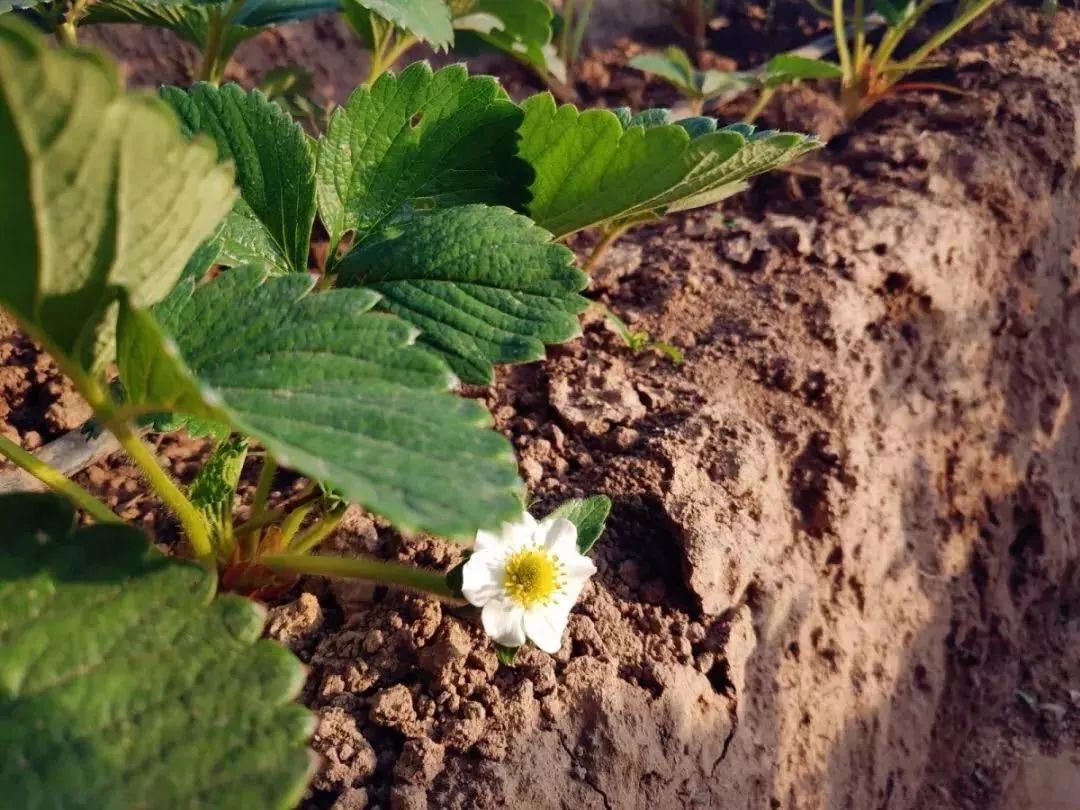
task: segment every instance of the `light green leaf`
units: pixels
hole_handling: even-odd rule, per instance
[[[377,307],[395,314],[422,330],[421,341],[440,351],[464,381],[484,385],[492,380],[492,363],[521,363],[543,358],[546,344],[564,342],[581,333],[577,317],[589,303],[577,293],[587,285],[587,276],[573,267],[573,254],[566,248],[551,242],[551,235],[508,209],[473,205],[454,208],[410,220],[362,243],[338,265],[341,284],[361,286],[381,295]]]
[[[453,33],[449,8],[444,0],[345,0],[346,6],[354,4],[375,14],[427,42],[436,48],[448,48],[453,42]]]
[[[568,500],[551,513],[549,517],[566,519],[575,525],[578,531],[577,541],[579,550],[583,555],[588,553],[604,531],[612,505],[611,499],[603,494],[587,498]]]
[[[579,111],[570,104],[557,108],[550,93],[532,97],[524,102],[525,120],[521,128],[522,139],[519,154],[531,164],[536,174],[529,211],[537,223],[559,237],[595,225],[611,227],[716,202],[745,189],[748,178],[773,169],[821,146],[815,138],[794,133],[758,132],[746,124],[718,128],[712,119],[697,117],[685,126],[647,121],[648,126],[637,125],[646,113],[638,113],[626,128],[618,115],[606,110]]]
[[[842,71],[839,65],[825,60],[804,57],[788,54],[783,54],[772,58],[766,65],[762,81],[767,87],[774,87],[800,80],[829,79],[837,79],[842,77]]]
[[[512,40],[524,43],[543,45],[551,40],[553,11],[545,0],[450,0],[454,28],[461,30],[472,30],[483,33],[499,32]],[[477,18],[483,18],[495,23],[493,27],[468,22]]]
[[[235,264],[257,262],[278,270],[307,271],[309,242],[315,215],[315,159],[307,136],[284,110],[257,91],[247,93],[233,83],[220,88],[199,82],[188,91],[174,87],[163,87],[160,94],[178,113],[188,134],[202,132],[214,137],[221,160],[233,160],[242,199],[227,219],[221,238],[224,258]]]
[[[6,235],[5,268],[0,285],[0,302],[71,367],[89,368],[111,359],[115,304],[122,289],[137,307],[151,305],[171,289],[192,253],[209,236],[234,201],[232,170],[216,163],[211,144],[183,139],[174,116],[164,103],[149,96],[121,94],[115,70],[101,56],[84,50],[47,48],[41,35],[15,19],[0,22],[0,217]]]
[[[103,810],[223,806],[291,809],[301,798],[313,767],[306,743],[314,724],[308,712],[290,701],[300,692],[305,676],[303,667],[286,649],[260,638],[265,611],[254,603],[231,595],[214,599],[215,576],[201,565],[160,555],[134,528],[110,524],[75,530],[74,511],[53,494],[0,496],[0,717],[0,794],[6,807],[25,809]]]
[[[313,280],[305,274],[267,277],[256,267],[229,270],[201,288],[185,280],[150,314],[128,308],[121,312],[118,366],[131,403],[155,411],[174,411],[227,422],[240,432],[258,439],[281,463],[323,482],[405,529],[419,529],[450,537],[469,539],[478,527],[497,525],[520,511],[516,465],[507,440],[487,428],[491,418],[478,403],[445,393],[454,377],[432,351],[411,345],[416,330],[396,317],[368,312],[379,296],[364,289],[341,289],[310,295]]]
[[[688,94],[694,96],[700,96],[701,90],[698,73],[683,50],[676,47],[670,47],[664,52],[647,52],[636,55],[630,59],[629,66],[638,70],[656,75]]]
[[[331,117],[327,134],[321,139],[318,159],[317,192],[320,215],[335,246],[350,231],[360,240],[399,215],[469,203],[503,204],[519,209],[527,199],[531,171],[516,154],[521,111],[491,77],[469,77],[465,66],[455,65],[433,73],[427,63],[415,63],[398,75],[383,74],[370,89],[361,87]]]
[[[231,531],[234,499],[248,451],[249,440],[242,436],[231,436],[219,442],[190,485],[188,495],[193,504],[205,517],[214,534],[215,547],[222,548],[222,538]]]

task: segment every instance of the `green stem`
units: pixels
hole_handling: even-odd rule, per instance
[[[251,514],[253,520],[265,512],[273,479],[277,470],[277,463],[270,453],[266,452],[257,482],[256,490],[253,498]]]
[[[306,531],[290,543],[289,551],[296,554],[307,554],[311,551],[336,530],[345,514],[345,508],[342,507],[334,510],[322,518]]]
[[[197,558],[203,561],[213,559],[214,551],[207,524],[204,517],[162,467],[148,447],[126,423],[114,422],[106,417],[104,420],[124,450],[140,469],[155,492],[178,518]]]
[[[218,61],[222,46],[225,22],[223,14],[219,8],[214,7],[209,10],[209,23],[206,40],[203,47],[202,62],[197,75],[197,80],[215,84],[214,78],[220,71]]]
[[[300,495],[298,500],[287,506],[283,506],[264,512],[260,515],[251,517],[247,522],[235,528],[234,533],[238,536],[242,536],[283,520],[289,514],[290,509],[294,509],[316,500],[322,496],[316,489],[314,485],[310,485],[306,491]]]
[[[935,34],[921,47],[900,64],[908,70],[915,70],[932,53],[947,42],[961,30],[990,8],[997,0],[981,0],[956,17],[947,25]]]
[[[293,510],[283,521],[281,527],[280,543],[283,547],[287,548],[298,532],[300,527],[304,520],[315,507],[315,503],[309,503],[301,506]]]
[[[919,4],[906,20],[894,28],[889,28],[878,47],[872,62],[873,71],[876,75],[881,72],[908,33],[936,2],[936,0],[921,0]]]
[[[853,25],[854,29],[853,46],[853,57],[854,61],[853,68],[856,74],[860,74],[862,69],[862,64],[865,54],[866,34],[865,30],[864,9],[864,4],[863,0],[854,0],[854,10]]]
[[[445,601],[461,604],[462,600],[448,585],[445,574],[400,564],[368,558],[350,558],[293,554],[267,555],[260,558],[259,562],[271,568],[297,573],[363,580],[377,584],[393,586],[430,595]]]
[[[766,87],[762,89],[758,99],[751,109],[747,112],[743,119],[743,123],[752,123],[759,117],[766,107],[776,91],[776,87]]]
[[[615,241],[621,237],[631,226],[630,224],[626,224],[617,226],[603,232],[600,240],[590,254],[582,269],[587,274],[591,274],[601,258]]]
[[[58,24],[55,30],[55,35],[57,40],[62,47],[74,47],[78,45],[77,31],[77,27],[75,23],[66,20]]]
[[[855,78],[852,72],[851,54],[848,45],[843,4],[843,0],[833,0],[833,23],[836,48],[842,70],[844,83],[849,83]]]
[[[0,434],[0,454],[6,457],[18,466],[44,483],[52,490],[64,496],[100,523],[122,523],[122,520],[105,505],[85,489],[66,477],[58,470],[38,458],[4,436]]]

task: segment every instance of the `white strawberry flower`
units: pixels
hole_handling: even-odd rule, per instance
[[[482,622],[485,630],[497,643],[509,647],[520,647],[528,640],[547,653],[557,653],[571,611],[587,581],[597,571],[594,563],[578,551],[576,526],[564,518],[548,518],[538,523],[527,511],[517,522],[504,522],[498,533],[478,531],[474,552],[463,568],[462,593],[471,604],[482,608]]]

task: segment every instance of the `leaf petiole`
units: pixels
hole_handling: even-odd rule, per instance
[[[99,500],[72,480],[68,479],[63,473],[38,458],[4,436],[0,433],[0,454],[6,457],[22,469],[39,479],[54,491],[66,497],[78,507],[94,518],[98,523],[122,523],[121,519]]]

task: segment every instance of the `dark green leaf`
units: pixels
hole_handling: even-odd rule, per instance
[[[178,113],[188,134],[202,132],[214,137],[221,160],[233,160],[242,199],[226,222],[221,242],[225,259],[235,264],[255,261],[278,270],[307,271],[309,241],[315,214],[315,160],[307,136],[285,111],[257,91],[247,93],[233,83],[220,88],[199,82],[188,91],[174,87],[164,87],[160,92]]]
[[[516,154],[521,112],[491,77],[469,77],[464,65],[455,65],[433,73],[425,63],[415,63],[398,75],[383,74],[371,89],[360,88],[331,117],[328,131],[319,144],[317,191],[320,215],[335,246],[347,232],[355,232],[359,241],[397,216],[468,203],[504,204],[519,209],[528,200],[529,168]]]
[[[574,524],[578,530],[578,547],[581,554],[587,554],[604,531],[612,505],[611,499],[603,495],[599,495],[586,498],[566,501],[550,514],[549,517],[564,518]]]
[[[886,21],[889,26],[896,26],[905,22],[915,10],[916,4],[913,0],[873,0],[873,7]]]
[[[502,664],[509,667],[513,667],[517,655],[520,647],[508,647],[498,644],[494,644],[495,651],[498,661]]]
[[[410,345],[416,334],[412,326],[389,315],[368,312],[379,296],[364,289],[341,289],[310,295],[313,280],[305,274],[266,277],[264,271],[246,266],[228,271],[200,287],[184,281],[150,314],[129,309],[121,312],[119,367],[131,403],[156,411],[174,411],[226,422],[240,432],[258,439],[281,463],[338,489],[343,495],[390,519],[402,528],[424,530],[449,537],[470,539],[477,528],[495,525],[520,513],[516,467],[508,442],[488,427],[491,418],[478,403],[445,393],[454,376],[432,351]]]
[[[536,173],[529,210],[536,222],[559,237],[598,224],[609,228],[674,211],[715,203],[744,189],[749,178],[783,164],[821,146],[815,138],[793,133],[758,132],[746,124],[720,128],[701,127],[701,118],[694,119],[693,133],[678,124],[662,124],[662,110],[655,121],[640,113],[625,127],[625,119],[603,109],[580,112],[570,104],[557,108],[551,94],[541,94],[526,100],[520,154],[532,165]]]
[[[300,799],[313,766],[305,744],[314,726],[306,710],[290,702],[304,685],[304,668],[289,652],[268,641],[260,640],[265,611],[250,601],[228,596],[214,599],[214,574],[194,563],[163,557],[135,528],[103,524],[75,531],[73,509],[53,495],[17,495],[0,497],[0,717],[0,794],[6,807],[102,810],[223,806],[291,809]]]
[[[18,20],[0,21],[0,218],[6,234],[5,268],[0,285],[0,301],[32,332],[74,367],[90,368],[111,359],[116,301],[122,289],[137,306],[149,306],[171,290],[192,253],[210,235],[234,199],[231,168],[216,165],[212,145],[183,139],[172,112],[159,100],[146,96],[120,94],[116,72],[101,56],[79,49],[48,49],[41,36]]]
[[[564,342],[580,333],[577,316],[587,307],[587,300],[576,294],[587,285],[587,277],[573,266],[573,255],[567,248],[551,243],[551,235],[510,210],[471,204],[415,218],[366,241],[348,255],[339,266],[341,283],[371,289],[382,296],[377,307],[398,315],[422,331],[421,340],[440,351],[464,381],[484,385],[492,380],[492,363],[521,363],[543,358],[545,344]]]

